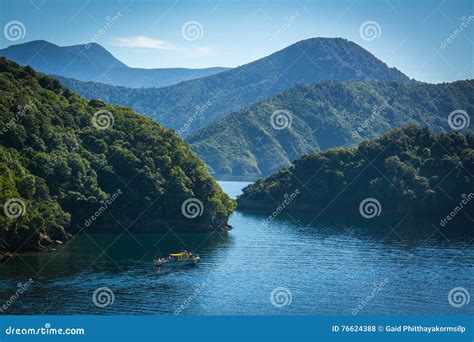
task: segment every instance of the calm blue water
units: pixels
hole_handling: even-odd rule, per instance
[[[359,305],[358,314],[474,314],[474,302],[455,309],[448,301],[449,290],[461,286],[474,295],[474,250],[468,247],[469,240],[457,239],[448,241],[425,234],[416,235],[390,231],[392,227],[352,227],[319,222],[307,226],[308,218],[296,215],[288,216],[282,214],[267,227],[262,224],[265,215],[235,212],[229,222],[235,227],[229,234],[185,235],[178,236],[171,233],[164,235],[81,235],[59,250],[46,253],[24,255],[1,266],[0,299],[4,303],[15,293],[18,283],[23,283],[31,277],[34,283],[10,305],[4,313],[15,314],[161,314],[222,315],[236,314],[269,315],[306,314],[352,314]],[[165,253],[183,249],[195,251],[201,255],[203,261],[194,267],[165,271],[155,268],[152,261],[156,253]],[[100,287],[109,287],[114,295],[113,303],[103,308],[95,306],[92,299],[93,291]],[[225,191],[235,197],[247,183],[239,182],[220,182]],[[277,294],[272,305],[271,298],[272,290]]]

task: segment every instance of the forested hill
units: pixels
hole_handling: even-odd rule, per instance
[[[352,80],[369,81],[381,81],[390,80],[402,83],[408,82],[409,78],[396,69],[389,67],[369,52],[351,41],[339,38],[314,38],[301,41],[261,59],[224,72],[162,88],[133,89],[106,87],[100,84],[84,83],[73,80],[62,80],[66,86],[89,98],[98,98],[116,104],[128,106],[140,113],[151,117],[164,126],[178,131],[181,135],[186,136],[215,120],[265,98],[274,95],[299,83],[310,83],[328,80],[348,81]]]
[[[152,120],[138,115],[129,109],[105,104],[98,100],[87,101],[59,84],[57,80],[36,72],[29,67],[20,67],[15,63],[0,57],[0,114],[2,126],[0,133],[0,202],[3,208],[0,218],[0,250],[38,250],[52,240],[65,240],[69,232],[86,231],[154,231],[185,230],[195,232],[222,228],[235,205],[207,172],[205,166],[175,132],[162,127]],[[196,204],[183,215],[182,204],[192,198]]]
[[[450,113],[456,110],[464,110],[467,114],[474,113],[474,80],[433,85],[424,83],[400,84],[396,82],[340,82],[330,81],[305,85],[299,85],[219,120],[198,131],[188,139],[194,151],[201,157],[214,173],[219,175],[248,176],[267,176],[305,154],[338,146],[354,145],[364,139],[373,138],[393,128],[402,126],[408,123],[415,123],[426,126],[436,132],[451,131],[448,118]],[[458,116],[462,119],[463,113]]]
[[[237,200],[240,209],[297,212],[309,212],[315,218],[331,213],[343,216],[349,215],[386,218],[390,217],[400,221],[405,217],[430,217],[438,222],[450,215],[474,218],[474,193],[473,189],[474,159],[474,135],[470,133],[464,135],[458,132],[435,135],[426,128],[410,125],[399,129],[395,129],[376,139],[360,143],[357,148],[336,148],[302,157],[286,168],[245,188],[243,194]],[[472,227],[465,227],[472,232]]]

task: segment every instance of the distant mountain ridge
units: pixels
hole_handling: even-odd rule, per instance
[[[202,78],[184,82],[171,86],[158,89],[130,89],[106,87],[98,84],[83,83],[72,80],[62,80],[63,84],[87,98],[97,98],[117,104],[131,107],[138,112],[151,117],[164,126],[177,130],[185,136],[205,126],[215,120],[301,83],[313,83],[326,80],[349,81],[394,81],[406,84],[410,79],[395,68],[390,68],[366,50],[354,43],[342,38],[314,38],[301,41],[261,59],[233,69]]]
[[[305,85],[299,85],[218,120],[195,133],[187,139],[192,148],[216,175],[249,176],[267,176],[281,168],[289,165],[293,160],[306,154],[334,147],[354,145],[364,139],[371,139],[393,128],[402,126],[408,123],[415,123],[426,126],[435,132],[451,131],[448,122],[449,113],[460,108],[470,114],[474,111],[474,80],[469,80],[437,85],[421,83],[400,84],[396,82],[343,82],[329,81]],[[272,120],[272,115],[280,110],[283,120],[291,122],[286,128],[274,127],[277,123]]]
[[[11,46],[0,50],[0,55],[16,62],[21,65],[27,65],[41,72],[76,79],[82,81],[90,81],[119,86],[124,86],[133,88],[150,87],[164,87],[192,79],[208,76],[229,69],[220,67],[199,69],[173,68],[161,68],[153,69],[133,68],[129,67],[120,61],[104,48],[96,43],[61,47],[43,40],[38,40]]]

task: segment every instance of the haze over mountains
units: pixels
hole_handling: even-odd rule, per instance
[[[63,47],[40,41],[10,47],[0,51],[2,55],[7,49],[11,58],[21,63],[36,49],[42,48],[41,57],[46,53],[56,63],[47,63],[36,57],[37,68],[54,75],[62,84],[89,99],[100,99],[107,102],[132,108],[140,113],[151,117],[164,126],[174,129],[187,138],[192,148],[205,162],[211,171],[218,175],[246,176],[257,177],[266,176],[289,164],[303,155],[337,146],[350,146],[364,139],[374,138],[392,128],[411,123],[426,125],[437,133],[448,129],[447,114],[456,109],[473,111],[474,81],[465,81],[436,85],[422,83],[411,80],[397,69],[389,67],[369,52],[351,41],[339,38],[314,38],[301,41],[261,59],[233,69],[159,88],[134,88],[95,82],[99,76],[91,65],[104,71],[108,77],[119,70],[122,84],[140,79],[139,72],[159,72],[164,76],[166,68],[152,70],[128,68],[98,44]],[[271,116],[275,111],[281,111],[290,116],[291,124],[287,129],[279,130],[272,127]],[[73,73],[81,74],[82,81],[74,78]]]
[[[408,123],[416,123],[428,127],[435,132],[451,131],[447,119],[450,112],[460,108],[468,112],[474,112],[474,80],[470,80],[437,85],[421,83],[400,84],[396,82],[344,82],[328,81],[312,84],[296,86],[283,92],[216,121],[192,135],[188,140],[192,148],[206,163],[213,172],[219,175],[228,175],[241,176],[246,175],[267,176],[285,166],[289,165],[295,159],[312,152],[323,150],[333,147],[353,145],[362,140],[373,138],[393,128],[402,126]],[[286,111],[281,113],[290,124],[282,129],[275,129],[276,123],[271,115],[282,108]]]
[[[327,80],[350,81],[354,80],[365,81],[385,81],[389,80],[405,83],[411,80],[395,68],[390,68],[365,49],[350,41],[339,38],[314,38],[301,41],[261,59],[230,70],[202,78],[184,82],[171,86],[158,89],[135,89],[115,88],[92,83],[85,84],[71,80],[62,80],[64,85],[78,92],[87,98],[99,98],[112,103],[131,107],[138,112],[149,116],[165,126],[177,130],[185,136],[205,126],[211,122],[255,102],[276,94],[299,83],[312,83]]]
[[[92,81],[101,83],[135,88],[146,87],[162,87],[193,79],[207,76],[230,69],[221,67],[200,69],[171,68],[146,69],[129,67],[117,59],[109,52],[101,46],[95,43],[61,47],[43,40],[37,40],[0,49],[0,55],[8,58],[22,65],[27,65],[43,73],[62,76],[84,81]]]

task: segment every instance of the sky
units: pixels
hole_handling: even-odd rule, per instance
[[[474,78],[474,0],[345,0],[239,1],[207,0],[199,1],[185,0],[179,1],[105,0],[101,1],[81,0],[0,0],[0,23],[3,30],[0,47],[41,39],[63,46],[94,42],[103,46],[122,62],[133,67],[153,68],[174,67],[200,68],[217,66],[234,67],[248,63],[282,49],[300,40],[315,37],[342,37],[355,42],[392,67],[396,67],[412,79],[435,83]]]

